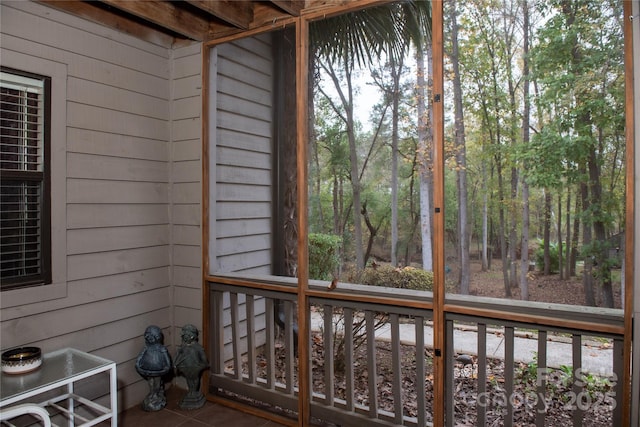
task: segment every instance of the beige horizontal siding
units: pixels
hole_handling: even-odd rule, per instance
[[[202,79],[201,75],[202,61],[200,44],[173,50],[172,75],[172,106],[171,110],[172,128],[171,198],[172,228],[172,281],[173,285],[172,302],[172,338],[175,345],[180,343],[180,328],[189,322],[202,330],[202,232],[201,223],[202,174],[201,151],[202,123],[201,110]]]
[[[115,227],[119,226],[123,227],[141,225],[156,225],[169,223],[169,208],[164,204],[107,204],[103,203],[95,204],[88,204],[70,204],[67,208],[67,228],[71,230],[79,228]]]
[[[126,159],[126,161],[121,157],[113,157],[94,154],[74,153],[68,152],[67,156],[68,172],[68,178],[79,178],[122,181],[151,182],[159,183],[166,182],[168,178],[167,169],[167,163],[163,161],[140,159]]]
[[[216,203],[215,208],[218,221],[229,220],[242,220],[235,227],[241,227],[245,219],[258,218],[268,219],[271,217],[264,214],[271,208],[271,202],[263,202],[245,203],[241,201],[239,202]],[[219,224],[217,229],[224,227],[224,224]]]
[[[187,287],[194,288],[200,290],[202,289],[202,275],[200,267],[196,268],[186,266],[174,266],[173,271],[173,282],[174,286]]]
[[[126,272],[119,274],[69,282],[67,289],[67,297],[48,301],[39,302],[23,306],[18,310],[2,309],[2,322],[15,319],[30,318],[34,315],[48,311],[57,311],[67,307],[81,305],[95,301],[128,295],[139,292],[169,287],[169,266],[164,266],[153,269]]]
[[[157,268],[170,265],[170,255],[168,246],[156,246],[150,247],[118,250],[107,252],[89,252],[77,255],[69,255],[67,263],[68,267],[68,280],[77,280],[118,274],[129,271],[134,271]],[[129,307],[134,311],[135,307]]]
[[[166,161],[169,155],[167,142],[118,134],[105,133],[86,129],[69,128],[67,132],[68,137],[67,144],[67,151],[75,153],[87,153],[115,157],[161,161]]]
[[[93,228],[68,230],[67,235],[67,255],[87,254],[87,248],[91,248],[92,253],[101,253],[125,249],[129,249],[153,247],[165,247],[169,242],[169,227],[166,223],[161,225],[148,225]]]
[[[216,259],[216,267],[218,271],[245,272],[255,274],[271,274],[271,260],[272,262],[271,250],[264,250],[262,251],[255,251],[244,253],[240,256],[236,254],[232,254],[228,256],[218,256]]]
[[[155,204],[168,202],[169,193],[167,183],[116,181],[68,178],[67,183],[68,203],[82,203],[133,204],[148,203]]]
[[[99,82],[81,79],[73,77],[68,80],[68,100],[81,105],[94,105],[98,102],[100,107],[116,111],[126,111],[131,114],[158,119],[164,122],[168,115],[169,105],[166,100],[158,97],[134,92],[128,89],[116,87]]]
[[[21,345],[21,341],[25,335],[35,342],[50,340],[51,345],[44,348],[50,350],[54,347],[56,337],[63,337],[80,331],[104,326],[125,318],[159,310],[167,310],[164,302],[168,297],[168,288],[161,288],[143,292],[139,292],[121,297],[105,299],[50,312],[46,312],[32,315],[27,322],[22,319],[15,319],[2,323],[3,345],[10,347]],[[75,346],[81,345],[71,337],[65,338]],[[121,341],[120,336],[114,336],[114,340]],[[136,312],[132,312],[131,306],[136,306]],[[114,335],[119,331],[113,330]]]

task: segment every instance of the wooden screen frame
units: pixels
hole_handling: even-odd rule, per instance
[[[214,278],[209,273],[209,208],[209,179],[210,175],[208,138],[209,134],[209,49],[218,44],[270,31],[293,24],[296,34],[296,97],[298,192],[298,230],[306,230],[308,226],[307,162],[308,114],[306,109],[308,98],[309,23],[314,20],[351,12],[359,9],[391,2],[391,0],[354,0],[345,4],[321,7],[310,10],[303,10],[300,16],[238,34],[209,41],[203,44],[202,79],[202,193],[203,343],[208,349],[209,323],[209,294],[206,283]],[[444,264],[444,106],[442,101],[444,92],[443,1],[437,0],[432,2],[433,85],[434,145],[434,222],[433,238],[434,242],[433,261],[434,282],[433,303],[424,305],[424,309],[434,309],[434,347],[436,355],[434,359],[434,396],[433,409],[434,425],[443,427],[445,416],[445,311],[466,311],[461,307],[445,306]],[[626,230],[635,230],[634,217],[635,184],[634,157],[633,52],[631,20],[625,20],[624,35],[626,95],[626,181]],[[299,398],[297,423],[244,405],[209,396],[209,399],[241,410],[258,414],[287,425],[309,426],[310,420],[311,387],[310,368],[305,362],[299,365]],[[625,254],[625,287],[624,366],[631,368],[632,331],[633,327],[634,255],[634,232],[627,232],[625,236],[626,247]],[[308,239],[306,233],[298,233],[298,285],[297,289],[299,332],[302,337],[310,332],[306,310],[310,296],[322,296],[323,292],[310,290],[308,278]],[[624,425],[630,425],[631,401],[631,369],[625,369],[622,400]],[[299,360],[309,360],[309,349],[307,340],[300,340]],[[631,16],[631,2],[624,1],[624,16]],[[208,378],[204,379],[203,387],[208,389]]]

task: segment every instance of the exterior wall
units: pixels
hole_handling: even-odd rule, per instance
[[[274,159],[273,148],[273,104],[274,92],[273,57],[271,36],[267,34],[226,43],[210,49],[210,112],[209,123],[214,124],[209,135],[210,222],[209,252],[211,273],[242,272],[252,274],[272,274],[273,194]],[[225,361],[232,358],[231,316],[229,295],[225,295],[223,303],[224,309],[224,325]],[[254,308],[256,327],[256,339],[258,344],[265,341],[265,300],[256,298]],[[244,295],[239,295],[240,335],[246,336],[246,301]],[[243,338],[240,343],[241,352],[246,351],[247,343]]]
[[[271,40],[270,35],[262,35],[220,45],[212,49],[210,62],[211,116],[209,122],[216,125],[210,135],[210,206],[211,241],[209,245],[211,272],[237,272],[271,274],[272,248],[273,148],[273,66]]]
[[[201,327],[200,222],[200,110],[200,44],[175,49],[154,45],[34,2],[4,1],[0,4],[0,55],[3,65],[52,77],[52,215],[53,285],[3,292],[0,296],[0,345],[2,349],[23,345],[39,345],[45,352],[69,346],[117,361],[121,410],[139,403],[149,389],[135,370],[135,358],[144,345],[142,335],[147,325],[156,324],[165,330],[165,345],[175,342],[172,326],[190,322]]]
[[[201,248],[202,232],[201,227],[202,167],[201,163],[202,143],[202,122],[201,118],[202,104],[201,94],[202,80],[202,44],[195,44],[185,47],[177,48],[173,50],[171,97],[171,142],[170,146],[171,164],[171,240],[173,304],[174,345],[180,344],[180,328],[189,322],[202,329],[202,252]]]

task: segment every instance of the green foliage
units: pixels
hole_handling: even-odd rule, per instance
[[[433,276],[432,272],[412,267],[396,268],[390,265],[381,265],[374,268],[367,268],[359,274],[359,283],[374,286],[380,286],[416,290],[429,291],[433,291]]]
[[[334,276],[335,272],[338,271],[340,264],[340,249],[342,242],[342,238],[338,236],[318,233],[311,233],[309,236],[309,276],[311,279],[324,280],[331,280]]]
[[[595,375],[591,373],[586,372],[582,372],[577,379],[578,383],[583,386],[584,390],[588,393],[591,399],[595,399],[603,393],[605,393],[613,388],[612,379],[608,377]]]
[[[612,378],[605,376],[601,376],[580,370],[574,371],[573,367],[569,365],[561,365],[558,369],[550,368],[539,369],[537,352],[529,363],[522,363],[516,370],[516,382],[524,385],[525,389],[534,393],[541,380],[546,381],[546,388],[551,395],[557,396],[561,402],[566,403],[570,401],[572,394],[564,392],[575,386],[579,387],[584,391],[579,394],[586,393],[590,399],[605,399],[609,396],[615,384]]]
[[[550,266],[550,273],[557,273],[559,270],[559,250],[557,242],[552,242],[549,244]],[[537,248],[535,254],[535,259],[536,267],[540,270],[544,270],[544,242],[540,240]],[[568,255],[567,254],[568,250],[567,245],[563,245],[563,259],[567,259]]]

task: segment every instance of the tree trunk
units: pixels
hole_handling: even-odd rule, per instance
[[[333,202],[333,235],[341,235],[341,230],[340,222],[341,214],[339,200],[339,185],[340,187],[338,173],[334,167],[333,172],[334,175],[333,180],[332,196]]]
[[[431,173],[432,155],[431,157],[432,144],[431,119],[432,109],[426,107],[431,98],[431,89],[425,81],[425,60],[423,51],[418,50],[416,55],[417,69],[417,89],[418,137],[419,142],[418,153],[420,208],[421,235],[422,247],[422,268],[427,271],[433,271],[433,263],[431,213],[431,188],[432,184]],[[426,49],[429,77],[432,72],[432,53],[431,46],[427,44]],[[431,77],[427,80],[431,83]]]
[[[362,233],[361,210],[361,192],[359,174],[357,148],[353,127],[348,130],[348,135],[350,151],[350,171],[352,190],[353,201],[354,237],[354,246],[356,258],[356,268],[360,270],[364,268],[364,256],[362,242],[363,233]],[[351,108],[350,115],[350,121],[352,127],[353,125],[353,111]]]
[[[470,280],[470,265],[469,252],[468,197],[466,167],[466,150],[464,116],[462,98],[462,88],[460,74],[458,53],[458,34],[457,21],[456,0],[453,0],[451,10],[451,28],[452,50],[451,60],[453,72],[453,81],[455,128],[455,147],[457,168],[458,214],[458,230],[460,273],[460,294],[469,294]]]
[[[509,236],[509,253],[508,257],[510,274],[510,286],[513,287],[517,286],[517,274],[516,270],[517,264],[516,260],[517,258],[516,254],[517,244],[517,208],[518,173],[516,167],[511,167],[511,175],[510,208],[509,207],[510,215],[510,220],[511,224]]]
[[[278,136],[281,149],[279,156],[280,165],[278,170],[279,180],[282,184],[280,199],[282,205],[278,227],[282,227],[282,248],[277,250],[282,252],[276,255],[274,265],[275,274],[296,277],[298,260],[297,255],[298,236],[297,227],[297,168],[296,123],[295,119],[296,103],[295,85],[287,84],[285,82],[295,81],[295,45],[291,42],[293,34],[290,30],[288,35],[283,34],[278,43],[278,54],[282,62],[282,72],[281,79],[278,83],[282,88],[284,95],[279,106],[283,111],[283,122],[278,125],[279,131]]]
[[[614,306],[612,283],[611,270],[610,264],[608,260],[608,251],[609,247],[606,232],[605,224],[602,218],[603,214],[601,211],[603,205],[602,194],[601,175],[596,152],[594,148],[591,152],[588,163],[590,182],[590,190],[592,206],[597,206],[596,212],[593,224],[594,230],[596,247],[597,275],[601,283],[603,306],[610,308]]]
[[[528,276],[529,266],[529,228],[530,224],[529,201],[529,187],[526,181],[523,179],[522,192],[522,199],[523,205],[522,220],[521,258],[521,267],[519,284],[521,293],[521,300],[529,300]]]
[[[482,263],[481,267],[482,271],[487,271],[490,267],[488,255],[488,212],[488,196],[487,179],[486,166],[483,161],[482,168],[482,192],[483,190],[482,200]]]
[[[511,186],[509,206],[510,214],[509,219],[511,223],[509,238],[509,257],[510,285],[513,287],[517,286],[517,265],[516,261],[517,257],[517,230],[518,204],[517,200],[519,180],[519,174],[515,163],[510,160],[511,168]],[[510,124],[507,128],[511,143],[511,147],[517,146],[517,125],[519,118],[516,101],[516,88],[517,84],[514,80],[513,73],[513,67],[506,67],[507,82],[509,97],[510,119]],[[502,13],[503,29],[503,41],[502,41],[504,52],[508,57],[514,57],[516,54],[513,44],[513,34],[515,27],[514,20],[515,18],[512,13]],[[505,8],[504,12],[508,12]]]
[[[398,224],[398,154],[399,134],[398,125],[399,127],[400,79],[402,73],[403,63],[402,57],[397,64],[393,57],[390,59],[391,65],[391,70],[393,81],[392,106],[392,148],[391,171],[391,194],[392,198],[391,203],[391,262],[393,266],[397,266]]]
[[[566,251],[567,257],[565,269],[565,279],[569,279],[571,276],[571,249],[572,245],[571,232],[570,222],[571,218],[570,212],[571,206],[571,189],[569,185],[567,188],[566,215],[565,221],[566,225]]]
[[[367,203],[365,200],[362,204],[362,212],[361,212],[366,224],[369,231],[369,236],[366,250],[364,260],[365,264],[367,262],[370,256],[374,241],[381,225],[374,226],[369,217],[367,209]]]
[[[509,271],[507,259],[506,225],[504,203],[504,187],[502,175],[502,169],[499,160],[498,162],[498,197],[500,202],[499,213],[500,252],[501,252],[502,268],[503,278],[505,289],[505,297],[509,298],[512,296],[509,277]]]
[[[550,242],[551,214],[552,202],[552,198],[551,193],[548,188],[545,189],[544,208],[544,222],[543,241],[544,249],[543,247],[544,259],[544,275],[549,275],[551,272]]]
[[[563,246],[561,230],[562,230],[561,224],[562,222],[562,192],[561,188],[558,192],[558,208],[557,219],[558,241],[558,268],[559,278],[563,280]]]
[[[522,202],[523,206],[522,213],[521,265],[520,282],[521,300],[529,300],[528,280],[527,276],[529,265],[529,228],[530,224],[529,207],[529,188],[525,174],[522,181]],[[528,56],[529,48],[529,12],[527,0],[523,0],[523,75],[524,81],[523,94],[524,104],[522,129],[523,145],[528,145],[530,140],[530,128],[529,69],[529,60]],[[526,163],[523,169],[526,170]]]
[[[576,215],[574,219],[573,225],[573,229],[571,243],[571,249],[570,272],[570,277],[576,276],[576,269],[578,254],[578,241],[580,232],[581,222],[581,215]],[[581,198],[578,193],[576,195],[575,207],[574,212],[581,212],[582,205],[581,204]]]
[[[591,256],[586,256],[584,262],[583,275],[582,279],[585,295],[585,304],[588,306],[596,306],[593,284],[593,261]],[[589,246],[592,242],[591,222],[586,220],[582,221],[583,225],[583,246]],[[581,189],[582,205],[586,212],[590,208],[589,201],[589,191],[587,183],[580,183]],[[582,164],[580,168],[584,170],[584,166]]]
[[[416,202],[415,192],[416,176],[415,171],[418,167],[417,163],[418,153],[417,146],[414,153],[412,169],[415,172],[411,174],[409,187],[410,213],[412,221],[411,222],[412,225],[405,250],[405,255],[404,264],[408,266],[411,265],[412,256],[415,250],[415,246],[414,242],[416,237],[416,233],[418,229],[420,220],[420,213],[416,211],[415,200]]]

